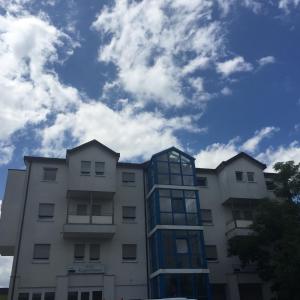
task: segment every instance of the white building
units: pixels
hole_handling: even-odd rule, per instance
[[[214,169],[195,168],[193,158],[174,147],[156,154],[147,163],[119,163],[119,154],[94,140],[66,152],[66,159],[36,157],[28,156],[24,158],[26,170],[9,170],[0,223],[0,254],[14,256],[13,268],[10,283],[10,300],[51,300],[55,299],[84,300],[125,300],[184,296],[188,298],[226,300],[267,299],[268,289],[259,279],[253,268],[242,269],[237,258],[227,257],[227,240],[235,235],[248,234],[254,207],[266,197],[273,198],[272,185],[272,174],[264,173],[265,165],[242,152]]]

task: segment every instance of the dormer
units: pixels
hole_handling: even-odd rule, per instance
[[[243,201],[243,199],[252,199],[257,200],[261,199],[266,198],[268,194],[267,191],[263,171],[267,166],[245,153],[242,152],[228,160],[221,163],[216,169],[219,176],[220,187],[222,192],[224,204],[228,203],[233,199],[238,199]]]
[[[96,140],[92,140],[75,148],[68,150],[66,156],[68,167],[68,191],[92,191],[110,193],[114,193],[116,190],[116,166],[120,155]]]

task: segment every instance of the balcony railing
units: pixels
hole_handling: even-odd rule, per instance
[[[103,224],[101,225],[113,224],[113,216],[111,215],[92,216],[87,215],[68,215],[67,218],[67,223],[70,224]]]
[[[236,236],[244,236],[248,235],[252,233],[252,229],[250,228],[249,228],[253,223],[253,221],[251,220],[237,219],[235,220],[231,220],[226,223],[226,235],[228,239],[229,239]]]

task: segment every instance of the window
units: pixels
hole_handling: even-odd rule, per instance
[[[234,210],[232,211],[233,219],[236,220],[241,220],[242,219],[241,214],[242,213],[238,210]]]
[[[92,207],[92,216],[101,216],[101,205],[99,204],[93,204]]]
[[[44,298],[44,300],[55,300],[55,292],[46,292]]]
[[[92,294],[92,300],[102,300],[102,292],[100,291],[93,291]]]
[[[85,245],[83,244],[75,244],[74,247],[74,260],[78,261],[82,261],[84,260],[85,252]]]
[[[105,163],[103,162],[95,162],[95,175],[99,176],[104,175],[105,165]]]
[[[100,245],[98,244],[91,244],[90,247],[89,259],[92,261],[99,260],[100,258]]]
[[[79,300],[89,300],[89,292],[81,292],[81,299]]]
[[[87,214],[87,205],[85,204],[77,204],[77,208],[76,213],[78,216],[86,216]]]
[[[236,178],[236,180],[239,181],[243,181],[243,172],[239,171],[238,171],[235,172]]]
[[[48,203],[40,203],[39,206],[39,218],[42,219],[49,219],[53,218],[54,214],[54,204]]]
[[[122,182],[125,183],[134,183],[135,181],[135,173],[129,172],[123,172],[122,175]]]
[[[134,220],[136,217],[136,207],[132,206],[124,206],[122,207],[123,211],[123,219],[126,220]]]
[[[44,168],[43,179],[43,180],[48,181],[54,181],[56,180],[57,168]]]
[[[197,182],[197,186],[207,187],[207,177],[198,177],[196,178]]]
[[[206,253],[206,257],[208,261],[216,261],[218,259],[217,254],[217,249],[215,245],[206,245],[205,248]]]
[[[68,300],[78,300],[78,292],[68,292]]]
[[[137,245],[135,244],[123,244],[122,247],[122,254],[123,260],[136,260],[137,256]]]
[[[29,300],[29,293],[19,293],[18,298],[18,300]]]
[[[212,224],[213,222],[212,215],[212,211],[209,209],[201,209],[200,211],[201,215],[201,219],[203,224]]]
[[[253,212],[250,210],[245,210],[243,211],[244,217],[244,219],[247,220],[253,220]]]
[[[186,239],[176,239],[176,252],[179,254],[187,254],[188,252],[188,244]]]
[[[32,296],[32,300],[41,300],[42,298],[42,294],[40,293],[33,293]]]
[[[44,260],[50,259],[49,258],[50,254],[50,244],[35,244],[34,247],[33,259]]]
[[[247,176],[248,182],[254,182],[255,181],[254,178],[254,172],[247,172]]]
[[[90,175],[91,169],[91,161],[81,161],[81,175]]]
[[[275,189],[275,185],[273,181],[266,181],[266,183],[267,189],[271,191]]]

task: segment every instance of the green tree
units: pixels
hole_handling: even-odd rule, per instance
[[[257,267],[257,271],[262,280],[271,283],[271,290],[276,293],[278,300],[300,300],[300,286],[299,282],[300,276],[300,176],[300,164],[296,165],[293,161],[283,162],[277,163],[273,166],[277,172],[275,179],[275,193],[282,201],[269,200],[267,199],[257,208],[254,221],[252,226],[253,234],[246,236],[237,236],[229,240],[228,255],[239,257],[243,265],[252,263],[256,263]]]

